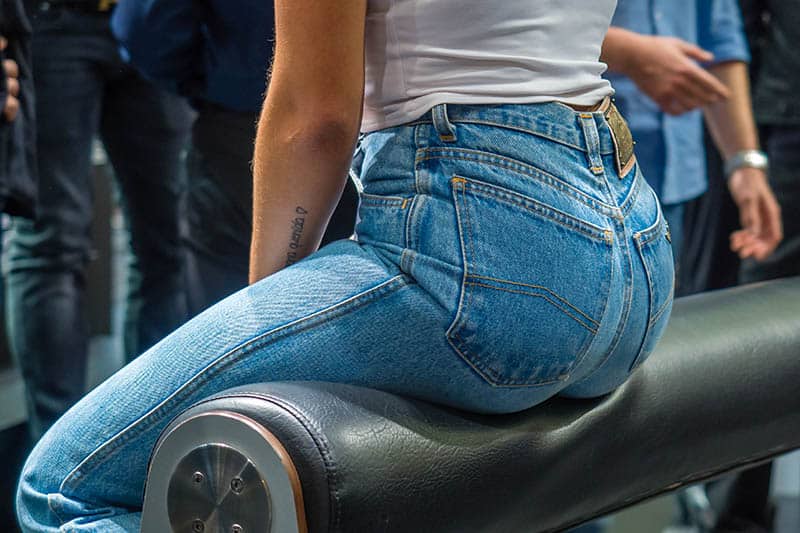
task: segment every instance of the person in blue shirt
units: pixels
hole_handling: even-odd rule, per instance
[[[188,97],[197,111],[187,163],[188,184],[186,198],[187,295],[189,315],[194,315],[247,284],[252,217],[252,175],[250,166],[258,116],[263,102],[264,86],[273,50],[274,19],[272,2],[252,0],[121,0],[112,19],[112,29],[122,44],[126,58],[147,77],[168,90]],[[325,242],[350,236],[353,231],[357,198],[352,184],[347,190],[326,234]]]
[[[702,194],[707,186],[702,124],[703,116],[715,142],[726,162],[728,186],[739,209],[742,228],[731,235],[731,248],[741,256],[762,260],[771,254],[782,238],[780,211],[767,181],[765,155],[761,152],[751,109],[747,65],[749,54],[736,0],[693,0],[682,2],[667,0],[619,0],[616,12],[603,46],[602,58],[609,66],[609,77],[616,90],[616,103],[628,120],[637,143],[637,157],[645,177],[659,195],[672,230],[672,240],[677,258],[681,243],[683,207],[686,202]]]

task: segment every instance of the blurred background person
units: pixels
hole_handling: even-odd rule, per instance
[[[780,210],[767,181],[766,158],[761,150],[752,112],[748,71],[749,53],[737,0],[692,0],[685,2],[666,0],[618,0],[616,11],[603,45],[602,60],[608,64],[607,76],[616,90],[616,104],[629,122],[636,145],[637,159],[645,178],[658,194],[671,231],[671,240],[679,274],[682,269],[681,260],[684,233],[701,229],[683,227],[686,203],[702,195],[707,188],[706,157],[703,138],[703,117],[717,147],[726,161],[727,185],[737,206],[741,226],[730,234],[729,246],[741,257],[763,260],[771,254],[782,237]],[[605,530],[605,523],[595,521],[576,530],[585,533]]]
[[[37,193],[35,146],[35,107],[31,66],[30,36],[31,31],[22,0],[0,0],[0,213],[28,217],[32,217],[35,210]],[[24,426],[5,416],[0,427],[0,452],[4,460],[0,464],[0,523],[4,531],[15,532],[14,501],[14,480],[18,475],[29,449]],[[0,388],[7,386],[6,376],[12,372],[13,364],[5,346],[0,346]],[[3,283],[0,279],[0,314],[2,314],[2,301]],[[5,337],[0,324],[0,343],[5,344]],[[2,215],[0,219],[0,251],[2,247]]]
[[[32,218],[35,209],[36,195],[35,126],[33,81],[31,72],[30,27],[21,0],[0,0],[0,212]]]
[[[121,0],[113,19],[113,27],[131,63],[147,77],[172,92],[188,97],[198,113],[192,129],[190,152],[187,161],[186,219],[187,287],[189,314],[193,315],[247,285],[252,219],[252,181],[251,162],[257,121],[263,98],[267,67],[271,63],[274,27],[272,2],[252,0]],[[357,200],[353,184],[349,182],[323,242],[349,237],[353,233]]]
[[[179,325],[186,314],[179,232],[180,154],[188,138],[189,109],[180,99],[157,90],[122,61],[108,23],[115,4],[106,0],[31,0],[25,5],[34,25],[32,46],[37,122],[36,144],[40,186],[39,200],[34,220],[16,217],[10,232],[6,266],[7,327],[11,349],[19,362],[26,387],[29,426],[34,441],[85,392],[88,339],[85,298],[86,268],[93,252],[89,231],[93,208],[90,174],[91,155],[95,138],[100,136],[113,166],[129,228],[133,260],[126,312],[125,352],[129,357],[142,351]]]
[[[747,259],[739,263],[730,261],[716,268],[710,283],[731,279],[736,283],[737,273],[739,284],[800,275],[800,159],[800,106],[796,99],[800,91],[800,56],[796,47],[800,39],[800,2],[772,0],[740,0],[753,58],[751,69],[754,114],[764,148],[769,161],[769,181],[782,210],[784,238],[773,254],[761,261]],[[726,492],[714,533],[765,533],[782,526],[780,502],[770,501],[773,462],[738,474]],[[706,235],[710,247],[724,239],[724,235]],[[718,205],[728,201],[720,191],[716,198],[706,200]]]
[[[784,238],[773,254],[761,261],[744,260],[739,281],[746,283],[783,277],[800,275],[800,165],[800,102],[796,99],[800,93],[800,53],[797,46],[800,41],[800,2],[771,0],[741,0],[755,59],[753,104],[756,118],[769,161],[769,181],[782,208]]]
[[[609,77],[616,90],[616,102],[629,121],[637,147],[637,157],[647,180],[660,195],[665,215],[670,225],[675,255],[679,263],[682,242],[684,209],[686,202],[702,194],[707,186],[702,119],[703,115],[716,145],[726,161],[727,185],[738,207],[741,227],[731,235],[731,247],[742,257],[763,260],[775,249],[782,236],[779,208],[767,181],[765,158],[761,152],[752,112],[747,66],[749,55],[737,0],[694,0],[679,3],[666,0],[620,0],[603,48],[603,59],[609,66]]]

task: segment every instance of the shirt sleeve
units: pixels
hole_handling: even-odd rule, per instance
[[[713,53],[715,63],[730,61],[739,61],[750,62],[750,56],[743,25],[741,12],[737,0],[698,0],[699,11],[698,24],[698,44],[703,48]]]
[[[144,75],[166,89],[188,96],[193,96],[201,92],[204,85],[204,58],[203,11],[196,0],[120,0],[113,16],[111,24],[113,33],[121,43],[123,56]]]

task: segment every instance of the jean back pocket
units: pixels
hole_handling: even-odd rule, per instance
[[[598,329],[608,300],[613,234],[608,230],[586,222],[566,212],[516,192],[479,181],[455,176],[451,181],[463,257],[464,277],[456,316],[447,333],[450,344],[486,381],[495,386],[535,386],[565,381],[588,349]]]

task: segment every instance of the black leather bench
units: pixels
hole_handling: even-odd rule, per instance
[[[267,532],[434,532],[438,533],[558,531],[656,495],[755,464],[800,447],[800,279],[790,279],[707,294],[678,300],[667,332],[657,351],[620,390],[607,397],[589,401],[557,399],[511,416],[476,416],[372,390],[327,383],[270,383],[237,388],[208,399],[179,416],[163,434],[153,453],[145,498],[142,531]]]

